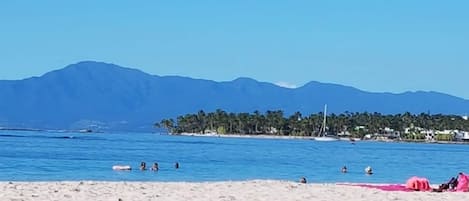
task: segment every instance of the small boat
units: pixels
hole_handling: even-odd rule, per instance
[[[116,171],[124,171],[133,169],[130,167],[132,166],[126,165],[114,165],[113,167],[112,165],[112,169]]]
[[[314,137],[314,140],[317,141],[338,141],[338,139],[334,137],[328,136],[322,136],[318,137]]]
[[[90,129],[83,129],[78,131],[80,132],[78,133],[90,133],[94,132]]]
[[[321,130],[320,134],[316,137],[313,138],[314,140],[319,141],[338,141],[339,139],[338,137],[334,136],[328,136],[326,130],[326,119],[327,109],[327,105],[325,105],[324,110],[323,124]]]

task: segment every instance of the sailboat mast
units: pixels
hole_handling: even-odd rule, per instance
[[[325,135],[326,129],[326,119],[327,109],[327,105],[326,103],[324,107],[324,111],[323,126],[323,133],[322,131],[323,135]]]

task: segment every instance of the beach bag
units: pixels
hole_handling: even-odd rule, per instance
[[[427,191],[431,190],[431,188],[428,179],[424,178],[419,178],[421,177],[412,176],[414,177],[409,178],[406,183],[406,188],[418,191]]]

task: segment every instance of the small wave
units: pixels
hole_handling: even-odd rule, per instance
[[[60,136],[54,137],[56,136],[52,137],[48,137],[48,138],[63,139],[73,139],[77,137],[72,136]]]
[[[2,134],[0,134],[0,137],[25,137],[27,136],[16,135]]]
[[[19,138],[32,138],[51,139],[69,139],[88,140],[103,140],[103,138],[94,137],[78,136],[53,136],[35,135],[18,135],[4,134],[0,134],[0,137],[4,137]]]
[[[188,144],[205,145],[209,145],[224,144],[222,143],[211,142],[201,141],[177,141],[167,140],[163,140],[165,141],[161,141],[159,142],[174,144]]]

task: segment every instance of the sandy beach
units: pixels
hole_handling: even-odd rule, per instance
[[[440,193],[430,192],[392,192],[353,186],[330,184],[303,184],[285,181],[255,180],[251,181],[225,182],[204,182],[198,183],[176,182],[98,182],[94,181],[72,182],[0,182],[0,201],[27,201],[31,200],[58,201],[64,200],[85,201],[91,200],[102,201],[133,201],[156,200],[189,201],[229,200],[270,201],[306,200],[329,201],[371,201],[376,200],[385,201],[389,200],[430,201],[441,201],[446,200],[450,201],[469,200],[469,193],[447,192]]]

